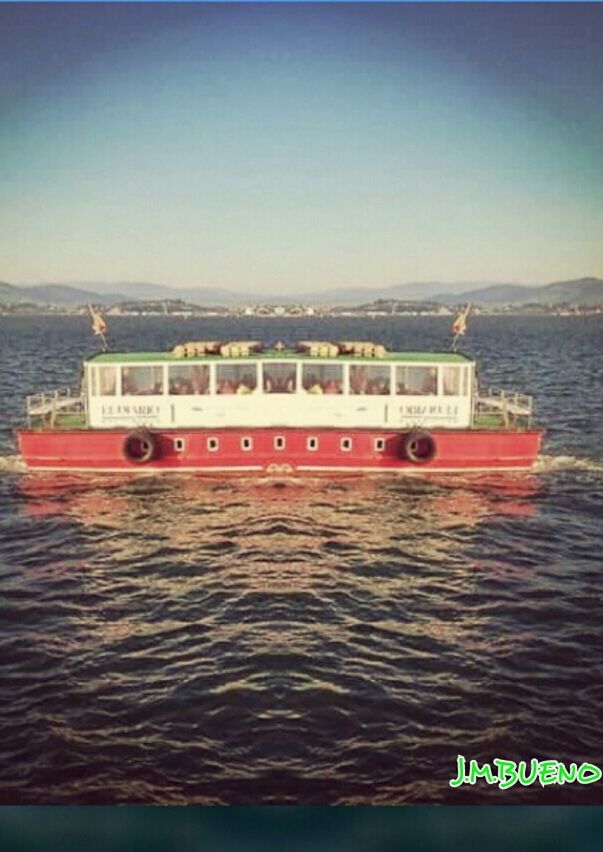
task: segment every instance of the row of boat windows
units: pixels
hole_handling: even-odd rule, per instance
[[[208,437],[206,440],[206,447],[209,452],[216,452],[220,451],[220,440],[216,437]],[[339,449],[344,452],[348,452],[352,450],[353,446],[353,442],[351,437],[340,437]],[[243,451],[252,451],[254,447],[253,437],[242,437],[240,440],[240,449]],[[319,437],[309,436],[306,440],[306,449],[309,451],[318,451],[319,447]],[[286,449],[286,440],[284,436],[275,436],[273,440],[273,446],[276,451],[282,451]],[[184,452],[186,447],[184,438],[176,438],[174,441],[174,449],[178,452]],[[385,439],[377,437],[374,441],[374,451],[381,452],[385,450]]]
[[[214,376],[209,365],[180,364],[167,366],[167,372],[162,365],[141,366],[96,366],[91,368],[92,396],[113,396],[118,394],[118,381],[121,395],[168,395],[250,394],[261,388],[265,394],[291,394],[300,391],[310,394],[388,395],[392,393],[403,395],[467,395],[467,368],[456,365],[426,366],[418,365],[350,365],[346,376],[342,364],[302,364],[299,373],[294,364],[262,363],[260,371],[257,364],[216,364]]]

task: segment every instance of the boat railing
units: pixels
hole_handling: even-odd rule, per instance
[[[490,388],[483,392],[479,393],[476,400],[476,417],[491,415],[497,415],[501,417],[506,428],[520,421],[530,426],[533,414],[533,398],[525,394]]]
[[[60,425],[65,419],[84,418],[84,397],[80,392],[69,389],[57,390],[37,393],[26,397],[26,406],[28,423],[30,428],[34,425],[41,424],[53,428]]]

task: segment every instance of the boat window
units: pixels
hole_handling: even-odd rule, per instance
[[[311,451],[315,451],[318,450],[318,438],[316,437],[308,437],[307,440],[307,450]]]
[[[457,366],[445,366],[442,368],[443,378],[443,391],[444,395],[460,395],[460,368]]]
[[[382,395],[390,393],[390,367],[385,365],[351,365],[349,375],[349,393],[356,395],[366,394],[371,395]]]
[[[99,392],[100,396],[116,395],[117,375],[117,370],[115,366],[98,366]]]
[[[329,364],[312,364],[304,364],[302,368],[302,385],[305,391],[309,393],[320,394],[339,394],[343,393],[343,369],[342,365]]]
[[[275,450],[284,450],[285,448],[285,438],[282,436],[276,436],[274,439],[274,446]]]
[[[265,393],[293,393],[296,389],[296,364],[293,362],[288,363],[284,362],[265,362],[263,365],[263,388]]]
[[[216,392],[219,394],[234,394],[243,395],[251,393],[257,388],[257,365],[245,363],[247,364],[218,364],[216,370]]]
[[[347,452],[351,451],[352,447],[352,441],[350,437],[345,437],[340,439],[340,449]]]
[[[122,395],[157,395],[163,393],[163,366],[125,366],[121,368],[122,390]]]
[[[396,367],[396,393],[406,395],[437,395],[437,367],[419,366],[404,365]]]
[[[253,449],[253,442],[252,438],[248,437],[245,437],[241,439],[241,449],[244,451],[249,451]]]
[[[381,438],[376,438],[374,442],[374,448],[376,452],[381,452],[385,450],[385,439]]]
[[[168,383],[170,395],[188,395],[205,394],[209,393],[209,367],[206,365],[187,365],[170,365],[168,368]]]

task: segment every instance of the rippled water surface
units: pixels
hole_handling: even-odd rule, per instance
[[[0,801],[20,803],[131,802],[208,803],[603,802],[603,785],[498,789],[483,783],[453,791],[457,754],[485,760],[547,758],[602,765],[603,664],[601,519],[603,512],[603,396],[601,387],[603,323],[597,318],[474,318],[465,350],[479,358],[481,382],[535,394],[539,419],[549,430],[542,457],[532,475],[411,478],[205,478],[197,476],[85,476],[26,474],[20,468],[11,432],[22,416],[24,394],[77,381],[80,360],[95,346],[84,318],[0,318],[1,393],[0,432],[0,656],[3,686],[0,707]],[[449,319],[183,321],[168,319],[112,319],[110,329],[115,348],[163,348],[183,339],[258,337],[267,341],[307,338],[377,338],[395,348],[441,348],[448,339]]]

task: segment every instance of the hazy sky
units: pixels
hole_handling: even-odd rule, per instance
[[[0,4],[0,280],[18,283],[133,280],[291,293],[332,286],[387,285],[413,280],[546,282],[576,276],[603,275],[603,5],[562,4],[430,5],[413,4],[297,5],[108,5]]]

